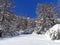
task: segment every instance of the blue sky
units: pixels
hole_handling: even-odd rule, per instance
[[[16,8],[14,9],[13,10],[14,13],[18,15],[20,15],[20,14],[28,16],[32,18],[36,17],[36,7],[38,3],[43,3],[41,4],[45,3],[49,3],[47,4],[52,3],[56,6],[58,2],[58,0],[13,0],[15,5],[16,5]]]

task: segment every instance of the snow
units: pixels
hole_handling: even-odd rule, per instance
[[[55,31],[60,30],[60,24],[58,24],[54,25],[51,29],[50,27],[50,31],[54,30]]]
[[[47,39],[45,35],[41,35],[33,34],[30,34],[26,35],[21,35],[16,37],[8,38],[0,39],[0,45],[60,45],[60,42],[55,40],[56,41],[49,40],[48,37]]]
[[[55,39],[57,39],[60,38],[60,36],[58,35],[58,32],[60,34],[60,24],[56,24],[56,25],[54,25],[53,27],[49,29],[45,34],[49,38],[53,39],[53,38],[55,36],[55,37],[59,37]],[[53,35],[55,35],[53,36]]]
[[[32,28],[24,30],[21,34],[32,34],[34,30],[34,28]]]

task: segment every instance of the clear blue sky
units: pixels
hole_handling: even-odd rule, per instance
[[[14,8],[13,10],[15,14],[20,15],[21,14],[26,15],[32,18],[36,17],[36,7],[38,3],[52,3],[56,6],[58,2],[58,0],[14,0],[14,2],[16,6],[15,10]]]

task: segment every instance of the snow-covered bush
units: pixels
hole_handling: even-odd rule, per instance
[[[60,24],[58,24],[54,25],[51,29],[50,27],[49,31],[46,32],[46,35],[50,37],[52,40],[56,39],[60,39]]]

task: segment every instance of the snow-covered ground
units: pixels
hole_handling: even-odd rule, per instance
[[[22,35],[15,37],[10,38],[0,39],[0,45],[60,45],[60,39],[59,41],[57,40],[53,41],[49,39],[44,35],[31,34],[27,35]]]

